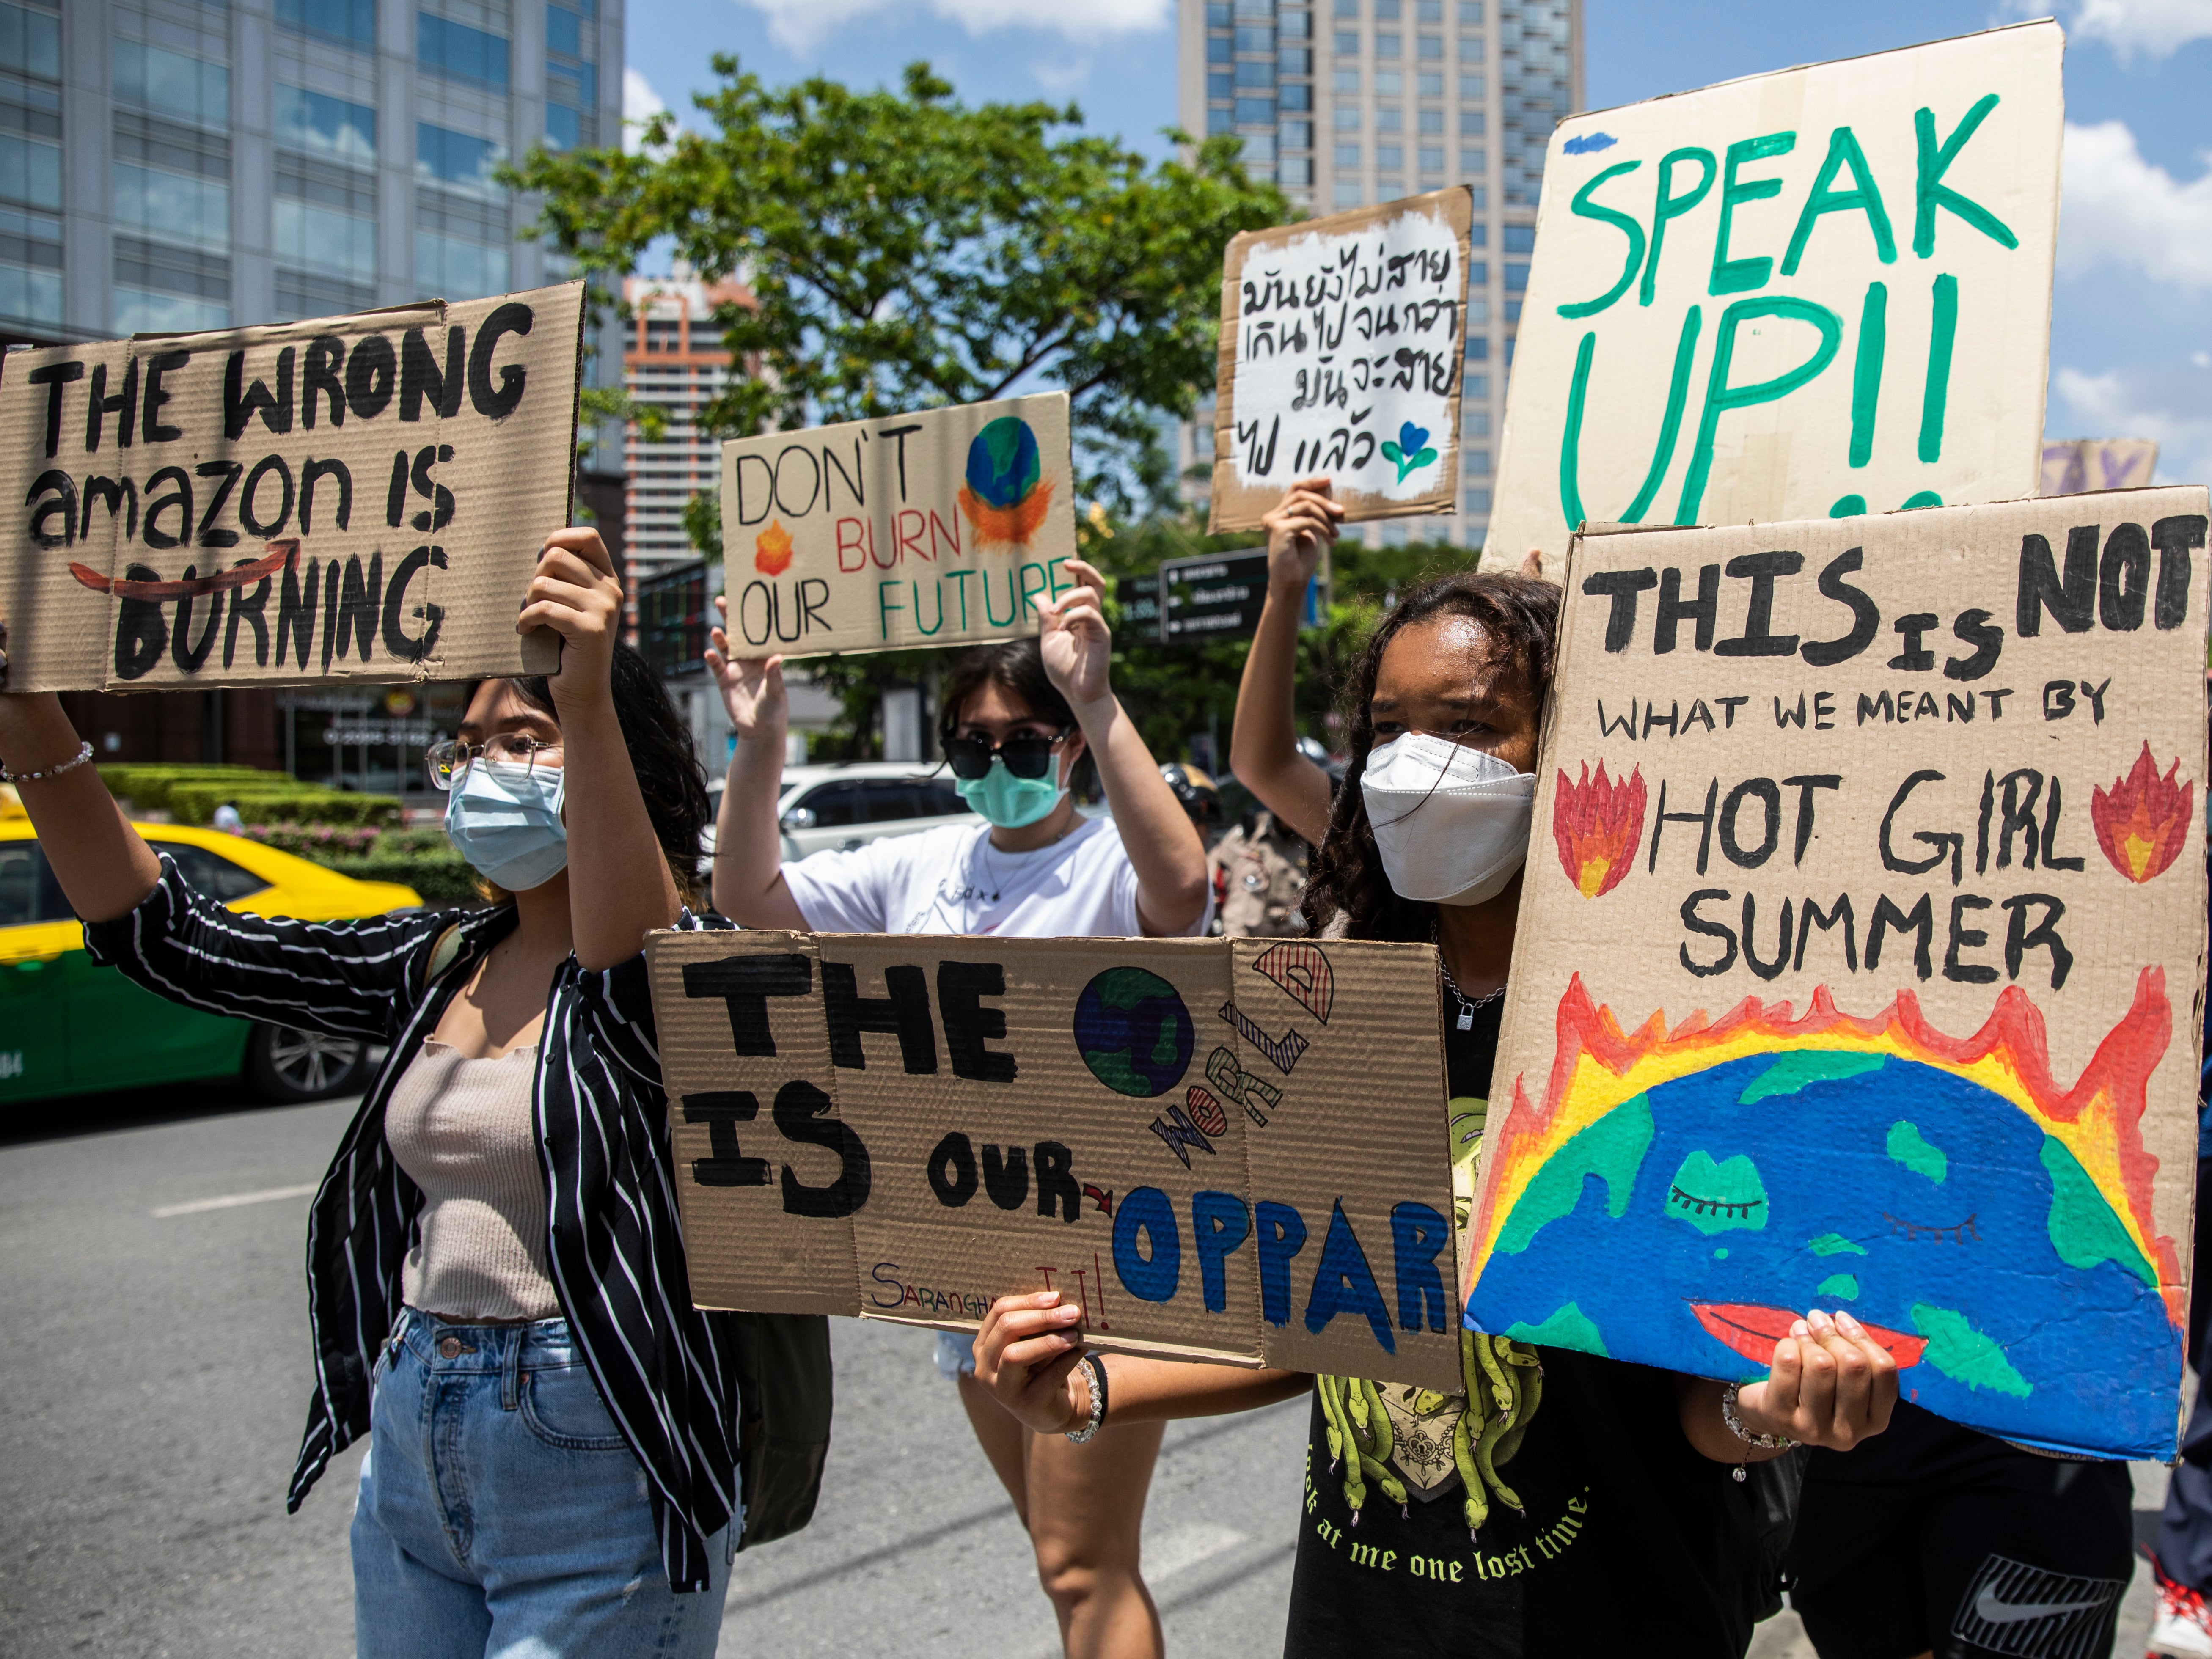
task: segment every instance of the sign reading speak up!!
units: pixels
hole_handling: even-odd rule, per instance
[[[2046,21],[1745,80],[1563,121],[1552,138],[1503,440],[1491,546],[1563,557],[1571,530],[1588,521],[1690,525],[1776,521],[2019,498],[2034,494],[2045,393],[2063,119],[2061,29]]]
[[[459,304],[438,301],[309,322],[10,353],[0,391],[0,501],[15,520],[0,544],[0,609],[10,630],[10,690],[110,690],[465,678],[553,671],[558,636],[518,637],[513,626],[544,536],[568,524],[583,293],[581,283]]]
[[[1085,1307],[1087,1334],[1101,1347],[1384,1378],[1450,1390],[1461,1387],[1449,1154],[1435,954],[1428,946],[1334,941],[945,939],[746,932],[653,934],[648,947],[694,1300],[708,1308],[854,1315],[972,1332],[995,1297],[1054,1287]]]
[[[1073,585],[1061,562],[1076,555],[1067,397],[1057,392],[732,441],[724,443],[720,488],[731,656],[737,658],[790,657],[957,645],[1035,634],[1039,609]]]
[[[1897,1358],[1905,1400],[2005,1438],[2110,1458],[2176,1455],[2188,1303],[2205,927],[2205,489],[2142,490],[1799,524],[1588,535],[1577,538],[1471,1249],[1469,1317],[1484,1328],[1704,1376],[1758,1377],[1790,1322],[1813,1307],[1848,1310]]]
[[[1352,520],[1453,511],[1455,505],[1472,197],[1465,185],[1237,237],[1224,255],[1210,527],[1214,533],[1256,528],[1292,481],[1326,473]]]

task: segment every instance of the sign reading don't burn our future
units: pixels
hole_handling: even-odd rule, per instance
[[[1067,397],[1051,393],[730,441],[722,447],[721,505],[731,654],[739,658],[811,655],[963,644],[1035,633],[1040,609],[1073,585],[1062,562],[1075,553]]]

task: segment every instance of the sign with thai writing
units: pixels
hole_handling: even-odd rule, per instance
[[[514,623],[544,537],[568,523],[584,285],[577,283],[458,304],[434,301],[336,319],[9,353],[0,385],[0,497],[17,516],[0,546],[0,601],[10,633],[10,690],[113,690],[440,679],[553,671],[560,658],[557,635],[517,636]]]
[[[1808,1309],[1848,1310],[1899,1361],[1903,1398],[1991,1435],[2106,1458],[2177,1456],[2191,1267],[2205,925],[2205,489],[2145,490],[1791,524],[1580,536],[1568,566],[1559,657],[1470,1249],[1468,1318],[1481,1328],[1696,1374],[1751,1380]]]
[[[1035,634],[1040,610],[1074,585],[1062,562],[1076,555],[1067,396],[1054,392],[727,441],[723,447],[721,500],[730,651],[734,658],[791,657],[964,644]]]
[[[1516,562],[1534,549],[1555,562],[1583,522],[1692,525],[1804,519],[2026,497],[2035,493],[2045,395],[2063,118],[2061,29],[2049,21],[1765,76],[1567,119],[1553,133],[1510,391],[1489,544]]]
[[[1459,412],[1472,203],[1465,185],[1237,237],[1224,256],[1210,531],[1255,529],[1292,481],[1325,473],[1352,520],[1454,511],[1459,464]]]
[[[1010,939],[726,933],[653,934],[648,947],[693,1296],[702,1307],[854,1315],[972,1332],[995,1297],[1055,1287],[1084,1305],[1089,1340],[1105,1348],[1372,1376],[1453,1390],[1461,1386],[1450,1175],[1436,958],[1428,945],[1298,940]]]

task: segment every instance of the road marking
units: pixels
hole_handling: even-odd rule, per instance
[[[157,1219],[311,1195],[319,1188],[318,1182],[230,1194],[155,1208],[149,1213]]]

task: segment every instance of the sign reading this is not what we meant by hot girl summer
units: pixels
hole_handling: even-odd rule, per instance
[[[560,647],[549,629],[518,637],[514,624],[544,538],[569,522],[584,285],[577,283],[454,305],[438,301],[305,322],[10,352],[0,385],[0,497],[15,518],[0,544],[0,611],[10,629],[10,690],[163,689],[471,678],[554,670]]]

